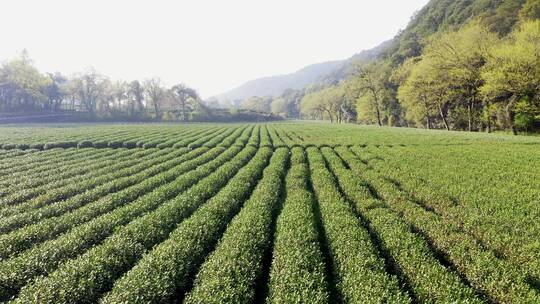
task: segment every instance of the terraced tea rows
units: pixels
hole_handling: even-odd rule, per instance
[[[0,301],[14,303],[313,303],[540,303],[540,249],[539,236],[540,154],[537,140],[472,134],[448,135],[426,132],[301,123],[279,124],[111,125],[30,128],[0,127]]]

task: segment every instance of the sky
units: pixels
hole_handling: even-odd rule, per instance
[[[1,0],[0,38],[0,61],[12,59],[25,49],[41,72],[61,72],[67,75],[80,72],[91,67],[113,79],[131,80],[158,77],[168,86],[182,82],[198,90],[203,97],[210,97],[238,86],[247,81],[261,77],[294,72],[307,65],[330,60],[344,59],[394,37],[400,29],[405,28],[414,12],[422,8],[429,0],[193,0],[47,0]]]

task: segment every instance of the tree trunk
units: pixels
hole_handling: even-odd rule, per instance
[[[327,113],[329,118],[330,122],[333,123],[333,119],[332,112],[330,109],[324,109],[326,110],[322,110]],[[324,119],[324,114],[323,112],[321,116],[323,117],[323,121]]]
[[[468,131],[471,132],[472,132],[472,127],[473,129],[472,123],[473,125],[472,118],[472,107],[473,101],[471,100],[470,99],[467,106],[468,114]]]
[[[378,103],[376,103],[376,112],[378,124],[380,126],[382,126],[382,123],[381,116],[379,108]]]
[[[514,118],[515,120],[515,113],[507,108],[507,115],[508,119],[513,135],[518,135],[516,126],[515,125]]]
[[[431,123],[431,119],[429,115],[426,115],[427,123],[427,128],[428,130],[432,128]]]
[[[517,128],[516,128],[514,120],[515,120],[515,113],[512,108],[515,102],[515,98],[513,96],[511,100],[509,103],[506,107],[506,111],[508,122],[510,125],[513,135],[517,135]]]
[[[182,109],[183,121],[186,122],[187,122],[186,108],[185,101],[182,101]]]
[[[438,106],[439,110],[439,111],[441,118],[442,119],[446,129],[448,132],[450,129],[449,124],[448,124],[446,116],[444,113],[443,109],[440,105],[439,108]]]
[[[154,102],[154,108],[156,119],[157,120],[159,120],[159,114],[157,102]]]
[[[374,106],[376,111],[377,121],[379,126],[382,126],[382,122],[381,117],[378,100],[377,95],[377,93],[372,89],[371,88],[371,92],[373,96],[374,102]]]
[[[490,105],[489,101],[487,101],[485,106],[486,116],[486,131],[487,133],[491,133],[492,132],[491,121],[491,117],[489,107],[490,109]]]

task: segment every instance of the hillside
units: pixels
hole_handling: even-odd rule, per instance
[[[474,19],[478,19],[489,28],[493,31],[503,35],[509,33],[513,25],[517,22],[520,10],[525,2],[525,0],[432,0],[416,14],[406,28],[395,37],[390,45],[383,53],[383,57],[391,58],[395,63],[399,63],[409,57],[421,55],[422,49],[422,43],[429,37],[434,34],[447,30],[455,30]]]
[[[243,99],[253,96],[275,96],[281,94],[286,88],[300,89],[317,80],[322,76],[326,75],[342,66],[345,61],[332,61],[310,65],[296,72],[290,74],[265,77],[250,81],[236,88],[217,96],[218,99],[228,99],[232,100]]]
[[[390,42],[386,42],[370,50],[363,51],[345,60],[330,61],[311,65],[291,74],[273,76],[256,79],[248,82],[236,88],[215,97],[221,100],[225,99],[234,100],[243,99],[255,96],[276,96],[280,95],[287,89],[302,89],[314,82],[322,82],[331,81],[335,78],[340,78],[347,75],[352,62],[363,60],[371,60],[377,57],[380,53]]]
[[[218,99],[243,99],[253,96],[275,96],[279,95],[288,88],[297,89],[302,89],[315,82],[319,86],[332,85],[347,77],[351,73],[354,62],[385,58],[391,59],[395,64],[401,63],[404,59],[414,56],[418,56],[422,50],[422,42],[435,33],[449,29],[455,29],[478,17],[493,30],[501,34],[507,34],[518,19],[518,13],[526,0],[432,0],[412,17],[411,21],[405,29],[396,35],[394,39],[384,42],[372,49],[363,51],[345,60],[328,62],[311,65],[291,74],[260,78],[246,83],[236,88],[217,96]]]

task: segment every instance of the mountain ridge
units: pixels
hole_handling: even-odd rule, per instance
[[[326,75],[346,62],[346,60],[341,60],[327,61],[309,65],[293,73],[269,76],[255,79],[248,81],[241,85],[235,88],[215,96],[218,100],[222,100],[226,99],[233,100],[245,99],[254,96],[276,96],[280,94],[285,90],[289,88],[294,89],[301,89],[315,81],[320,77]]]
[[[389,44],[392,40],[388,40],[371,49],[364,50],[346,59],[340,60],[333,60],[309,65],[292,73],[263,77],[251,80],[233,89],[212,97],[221,100],[240,100],[255,96],[276,96],[281,95],[286,89],[293,89],[297,90],[305,88],[311,84],[318,82],[333,82],[347,74],[352,62],[364,60],[370,60],[376,58]]]

